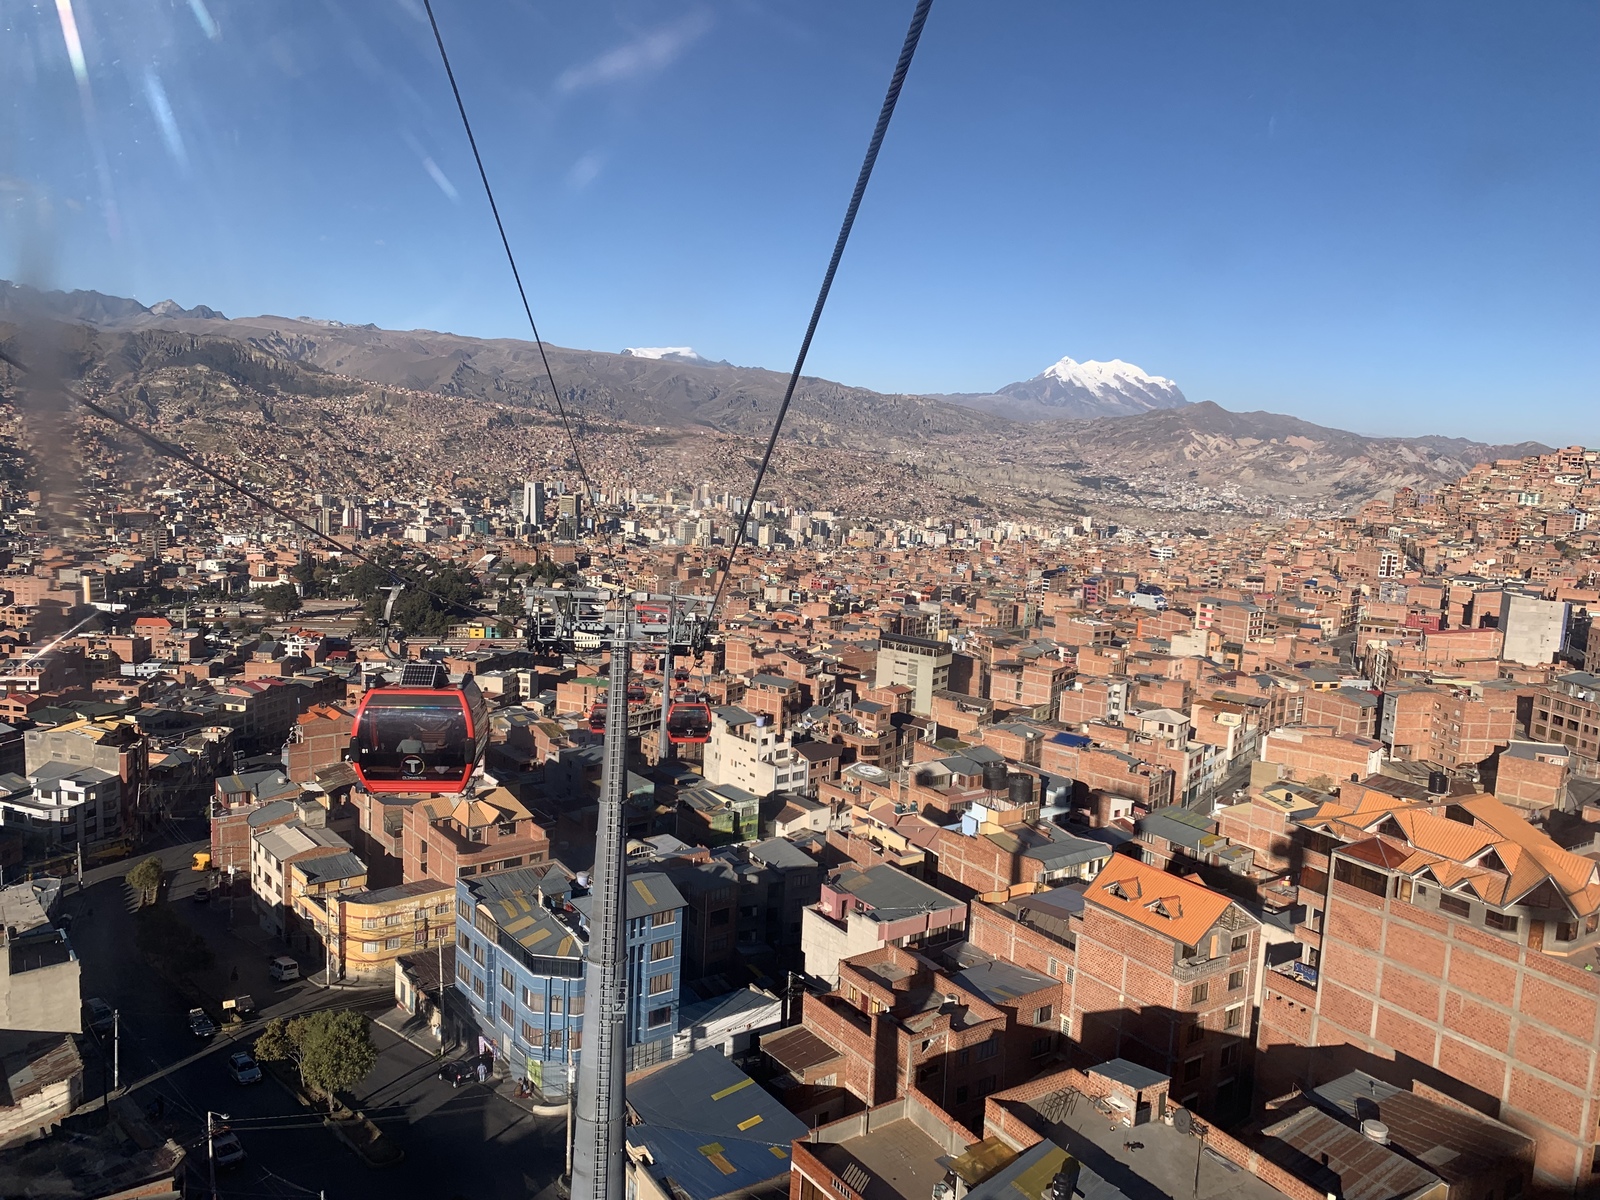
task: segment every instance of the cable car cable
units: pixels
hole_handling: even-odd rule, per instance
[[[933,0],[918,0],[870,141],[804,336],[746,505],[740,517],[738,530],[714,595],[709,620],[714,621],[739,550],[746,541],[746,530],[821,316],[880,149],[887,131]]]
[[[592,496],[594,487],[583,461],[573,429],[555,381],[543,341],[538,331],[518,268],[453,70],[430,0],[423,0],[424,6],[498,233],[558,411],[569,440],[578,471],[587,492]]]

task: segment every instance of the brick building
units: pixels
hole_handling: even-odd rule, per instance
[[[1301,782],[1326,781],[1330,786],[1343,779],[1358,778],[1376,774],[1383,762],[1383,744],[1367,738],[1337,734],[1325,728],[1305,727],[1286,727],[1274,730],[1263,739],[1261,756],[1262,761],[1279,765],[1285,778]]]
[[[1591,760],[1600,758],[1600,676],[1584,672],[1574,672],[1558,677],[1549,686],[1535,690],[1528,732],[1536,740],[1565,744],[1583,757]]]
[[[1534,1138],[1536,1182],[1562,1190],[1595,1188],[1600,1155],[1595,1132],[1600,1112],[1600,980],[1590,968],[1600,939],[1600,866],[1563,849],[1511,807],[1486,794],[1410,800],[1364,791],[1356,808],[1328,804],[1300,823],[1301,897],[1309,904],[1299,963],[1267,974],[1260,1021],[1257,1096],[1263,1098],[1326,1081],[1358,1068],[1406,1087],[1412,1080]]]
[[[981,1123],[984,1097],[1036,1073],[1025,1061],[1020,1065],[1007,1054],[1007,1014],[909,950],[888,946],[840,962],[838,985],[825,996],[804,995],[802,1028],[764,1039],[762,1048],[781,1070],[793,1071],[794,1052],[798,1046],[813,1047],[806,1033],[834,1051],[823,1063],[807,1062],[813,1078],[830,1079],[854,1098],[856,1108],[878,1105],[907,1095],[915,1088],[955,1120],[970,1128]]]
[[[286,751],[288,777],[298,783],[311,783],[315,778],[318,770],[343,761],[348,747],[354,713],[340,706],[319,704],[301,714],[290,731]]]
[[[1239,1110],[1248,1099],[1248,1053],[1261,950],[1259,923],[1226,895],[1161,871],[1128,856],[1117,855],[1085,891],[1083,911],[1075,935],[1075,968],[1067,1032],[1091,1061],[1123,1056],[1170,1077],[1184,1104],[1203,1112]]]
[[[404,881],[408,883],[431,879],[452,884],[457,878],[546,862],[549,852],[549,835],[523,803],[502,787],[477,796],[437,797],[420,800],[401,809],[402,819],[401,833]]]
[[[1146,810],[1173,803],[1176,778],[1171,768],[1147,761],[1127,752],[1093,744],[1087,736],[1066,733],[1057,733],[1044,741],[1040,749],[1041,771],[1074,779],[1076,786],[1075,799],[1082,799],[1094,791],[1125,797]]]

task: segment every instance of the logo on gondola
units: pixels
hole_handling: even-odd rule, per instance
[[[404,773],[409,776],[419,776],[424,773],[426,765],[424,759],[416,755],[408,755],[402,761],[401,766]]]

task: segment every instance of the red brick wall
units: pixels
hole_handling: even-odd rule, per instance
[[[1382,1062],[1410,1057],[1418,1066],[1398,1065],[1399,1074],[1432,1071],[1431,1085],[1531,1135],[1537,1143],[1536,1172],[1542,1181],[1560,1186],[1586,1185],[1600,1103],[1595,1084],[1600,1074],[1600,981],[1595,974],[1425,907],[1372,895],[1336,881],[1331,885],[1322,942],[1319,987],[1315,992],[1272,975],[1264,1001],[1257,1047],[1263,1052],[1257,1097],[1264,1098],[1291,1081],[1320,1083],[1355,1065],[1381,1074]],[[1297,1045],[1319,1050],[1301,1059],[1291,1049]],[[1347,1045],[1357,1056],[1322,1051]]]
[[[1075,964],[1075,953],[1064,944],[1019,922],[997,906],[975,901],[971,906],[968,938],[975,946],[994,957],[1052,977],[1062,982],[1063,988],[1060,1011],[1065,1012],[1070,990],[1065,983],[1067,969]],[[1056,965],[1053,973],[1050,969],[1052,962]]]

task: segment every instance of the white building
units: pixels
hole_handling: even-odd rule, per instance
[[[794,750],[789,734],[777,732],[768,714],[752,714],[740,707],[713,708],[712,733],[704,751],[703,774],[710,785],[729,784],[762,798],[776,791],[804,792],[808,785],[809,763]]]
[[[251,889],[256,899],[261,927],[281,936],[286,930],[286,913],[292,902],[289,865],[322,854],[337,854],[351,849],[341,836],[324,827],[315,827],[297,819],[260,830],[252,835],[251,858]]]
[[[121,780],[115,773],[87,765],[50,761],[41,764],[28,776],[29,789],[0,788],[0,821],[7,827],[24,829],[43,836],[54,845],[69,849],[109,840],[121,835]]]

